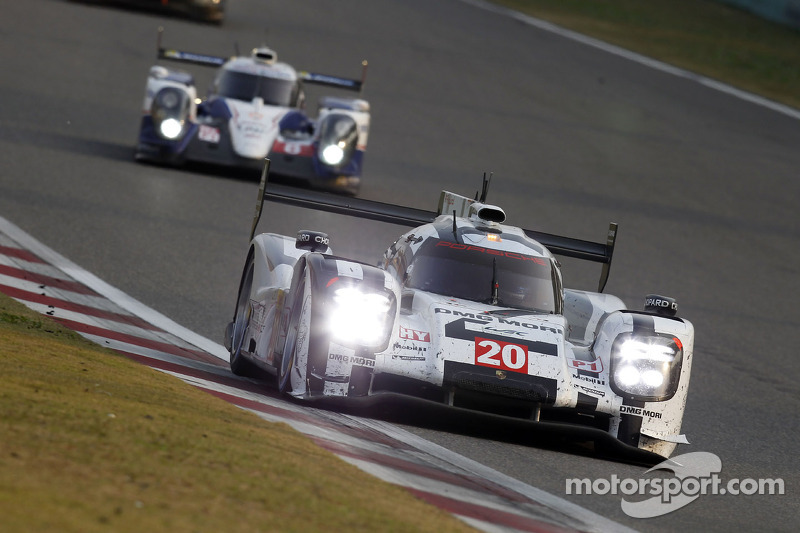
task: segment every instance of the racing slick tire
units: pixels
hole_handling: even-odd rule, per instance
[[[254,255],[251,249],[247,258],[240,283],[238,297],[233,320],[230,330],[230,369],[237,376],[257,377],[260,373],[257,367],[243,356],[241,352],[252,315],[252,308],[249,297],[253,282],[254,264]]]
[[[303,314],[303,307],[306,300],[306,273],[304,268],[301,272],[296,286],[291,288],[291,293],[294,295],[288,316],[288,324],[286,328],[286,336],[281,359],[277,371],[277,381],[278,389],[281,394],[290,394],[294,389],[291,382],[291,375],[297,356],[298,335],[300,334],[301,315]]]
[[[291,307],[287,315],[287,324],[282,355],[277,372],[279,392],[297,397],[306,397],[323,394],[326,360],[331,336],[320,324],[324,323],[322,310],[325,304],[325,298],[319,285],[325,281],[315,270],[314,266],[324,261],[319,254],[312,253],[298,261],[290,292],[293,296]]]

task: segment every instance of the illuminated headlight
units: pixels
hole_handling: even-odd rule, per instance
[[[320,126],[318,153],[319,158],[322,163],[331,166],[341,166],[347,164],[355,150],[358,139],[358,126],[353,118],[344,114],[331,114],[324,119]]]
[[[672,397],[677,389],[682,360],[682,344],[678,338],[670,336],[638,336],[628,333],[619,336],[613,344],[611,358],[611,385],[614,392],[624,397],[641,401],[664,401]]]
[[[188,94],[184,91],[174,87],[167,87],[160,90],[153,99],[151,110],[151,114],[154,126],[158,135],[164,139],[171,141],[178,139],[186,133],[184,126],[190,111],[191,100]]]
[[[183,125],[180,121],[173,118],[168,118],[160,123],[159,130],[162,136],[168,139],[175,139],[179,137],[183,129]]]
[[[336,290],[333,294],[333,305],[329,317],[329,325],[331,334],[342,343],[369,346],[381,345],[388,337],[388,332],[392,322],[392,301],[386,294],[371,292],[363,292],[357,287],[344,287]]]
[[[323,148],[320,154],[321,159],[327,164],[332,166],[340,164],[344,158],[345,153],[343,148],[344,142],[339,142],[339,143],[327,146],[328,147]]]

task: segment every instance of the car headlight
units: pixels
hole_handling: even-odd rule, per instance
[[[160,122],[159,128],[159,132],[163,138],[170,139],[170,140],[178,138],[182,132],[183,126],[182,122],[176,119],[172,118],[168,118]]]
[[[181,138],[186,132],[185,126],[186,118],[188,117],[191,103],[189,96],[185,91],[172,87],[167,87],[160,90],[156,95],[153,100],[151,108],[151,116],[153,120],[156,131],[158,135],[167,140],[175,140]]]
[[[330,166],[341,166],[347,163],[355,149],[358,138],[358,128],[354,119],[348,115],[334,114],[327,117],[321,124],[319,137],[318,154],[321,162]]]
[[[343,343],[374,347],[384,344],[388,338],[392,322],[393,299],[386,293],[362,291],[359,287],[340,287],[333,292],[332,300],[333,304],[329,311],[329,328],[333,337]]]
[[[611,355],[611,388],[620,396],[640,401],[664,401],[672,397],[677,389],[680,373],[683,351],[681,341],[675,336],[638,336],[631,333],[619,335],[613,345]]]
[[[324,147],[320,153],[320,158],[327,164],[333,166],[340,164],[344,158],[344,143],[342,142]]]

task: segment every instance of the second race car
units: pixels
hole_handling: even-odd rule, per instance
[[[158,58],[218,68],[210,93],[203,99],[198,97],[194,76],[188,72],[157,65],[151,67],[146,86],[140,130],[135,156],[136,160],[178,165],[188,162],[196,162],[260,170],[266,157],[272,160],[273,174],[314,187],[355,195],[359,190],[370,123],[370,105],[365,99],[334,96],[320,97],[317,116],[313,118],[306,113],[304,84],[316,84],[361,93],[364,84],[366,63],[360,80],[297,71],[287,63],[279,62],[275,51],[265,47],[254,49],[250,55],[226,58],[166,49],[160,46],[161,36],[159,32]]]
[[[506,225],[503,209],[486,203],[488,181],[475,200],[443,191],[436,212],[267,184],[265,170],[249,249],[241,280],[234,315],[224,334],[232,371],[240,375],[263,369],[277,376],[278,390],[299,399],[338,398],[349,401],[398,394],[450,406],[524,418],[543,425],[580,426],[605,441],[669,457],[678,443],[687,443],[680,431],[688,391],[693,353],[694,330],[690,321],[676,316],[677,302],[668,296],[646,295],[644,310],[631,310],[617,297],[602,293],[608,277],[618,226],[611,224],[606,244],[568,238]],[[267,233],[254,236],[264,198],[288,204],[413,227],[389,246],[376,266],[334,255],[328,234],[301,229],[295,237]],[[598,293],[563,287],[561,267],[554,254],[600,262],[603,266]]]

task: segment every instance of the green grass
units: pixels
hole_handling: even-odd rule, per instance
[[[95,345],[0,294],[0,529],[5,532],[179,531],[183,532],[330,531],[472,531],[463,522],[418,500],[399,487],[377,480],[320,448],[287,425],[270,423],[167,375],[144,366]]]
[[[747,12],[709,0],[495,0],[496,3],[685,69],[720,81],[796,108],[800,108],[800,31],[761,19]]]

